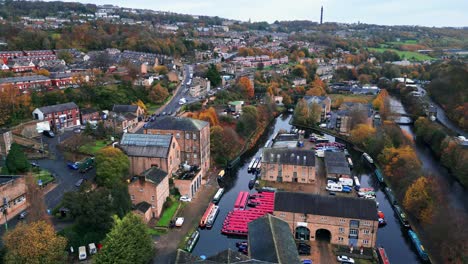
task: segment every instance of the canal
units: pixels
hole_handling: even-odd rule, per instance
[[[252,157],[257,156],[261,154],[261,147],[281,129],[289,131],[291,127],[289,123],[291,116],[282,115],[274,121],[257,146],[252,152],[241,160],[240,164],[237,169],[231,171],[231,174],[226,175],[225,186],[226,190],[224,195],[219,203],[220,212],[212,229],[208,229],[200,230],[200,238],[196,246],[193,251],[194,255],[202,256],[200,255],[210,256],[229,248],[237,250],[235,243],[246,239],[238,238],[232,238],[221,234],[221,228],[224,220],[228,212],[233,208],[235,200],[240,191],[249,191],[248,184],[252,174],[247,173],[247,167]],[[362,187],[374,187],[376,194],[376,198],[379,203],[379,209],[384,213],[387,222],[387,226],[378,229],[377,244],[385,248],[391,263],[420,263],[417,253],[414,250],[404,228],[401,227],[400,223],[395,214],[391,205],[374,176],[368,170],[366,166],[362,166],[360,157],[358,153],[352,153],[353,157],[353,161],[356,167],[353,171],[354,175],[359,176]]]

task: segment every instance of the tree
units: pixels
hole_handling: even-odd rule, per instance
[[[157,85],[152,88],[149,94],[149,99],[157,103],[163,103],[169,95],[169,94],[168,90],[159,83]]]
[[[48,221],[49,219],[46,213],[46,207],[44,199],[44,195],[43,191],[39,187],[35,177],[30,172],[26,177],[26,183],[27,189],[26,198],[29,203],[28,215],[27,220],[29,222],[44,221]]]
[[[114,226],[108,234],[103,242],[103,249],[95,256],[94,263],[98,264],[117,263],[136,263],[147,264],[152,258],[154,253],[153,242],[149,234],[145,225],[139,217],[132,213],[128,213],[122,220],[114,216]]]
[[[241,135],[245,137],[248,137],[252,132],[256,130],[257,126],[258,114],[257,109],[253,106],[246,106],[242,108],[242,114],[237,124],[236,131]]]
[[[47,77],[50,76],[50,72],[46,69],[38,69],[40,70],[36,70],[35,73],[38,75],[42,75]]]
[[[99,150],[96,154],[96,182],[101,186],[105,186],[111,188],[115,185],[123,181],[127,175],[129,167],[129,161],[127,157],[120,149],[111,146]]]
[[[292,73],[293,75],[302,78],[306,78],[308,77],[308,73],[307,72],[306,67],[300,64],[298,64],[293,68]]]
[[[21,146],[16,143],[13,143],[9,152],[6,159],[6,166],[10,174],[20,174],[29,171],[30,167],[30,165],[24,152]]]
[[[309,110],[307,102],[305,99],[300,99],[302,100],[299,100],[295,108],[294,113],[294,123],[298,125],[307,125],[307,122],[309,114]]]
[[[369,125],[363,124],[359,124],[356,128],[350,131],[350,140],[356,144],[366,147],[367,147],[368,140],[373,137],[376,132],[376,129]]]
[[[420,177],[414,182],[410,185],[406,192],[403,203],[404,207],[409,211],[416,216],[416,218],[422,222],[427,223],[431,223],[435,210],[435,205],[438,204],[436,200],[437,194],[438,193],[437,186],[434,179],[426,177]]]
[[[213,87],[216,87],[220,85],[222,81],[220,73],[219,73],[217,68],[216,65],[212,64],[211,64],[208,69],[205,75],[206,75],[206,78],[208,78],[210,82]]]
[[[133,104],[138,106],[142,109],[143,109],[145,113],[147,112],[147,108],[143,101],[140,99],[138,99],[137,102],[133,103]]]
[[[154,69],[158,74],[163,75],[167,74],[169,71],[167,67],[163,65],[159,65],[155,67],[154,68]]]
[[[245,98],[253,98],[254,96],[254,88],[249,78],[245,76],[243,76],[238,80],[237,84],[239,88],[239,89]]]
[[[68,64],[72,62],[73,60],[73,56],[70,52],[66,51],[61,51],[57,54],[57,58],[61,60],[63,60]]]
[[[40,221],[27,224],[20,223],[12,230],[6,233],[3,239],[7,252],[3,261],[8,264],[31,264],[54,263],[66,263],[66,249],[67,243],[66,238],[56,235],[54,228],[49,224],[43,221]]]

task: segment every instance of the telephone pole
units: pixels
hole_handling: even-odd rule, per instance
[[[324,23],[323,22],[323,6],[321,6],[321,11],[320,20],[320,24]]]

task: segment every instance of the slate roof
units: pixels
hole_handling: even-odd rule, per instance
[[[279,191],[275,195],[274,211],[279,211],[300,213],[325,216],[341,217],[344,218],[370,220],[377,221],[377,209],[375,201],[367,199],[333,196],[323,196],[315,194],[284,192]]]
[[[272,264],[274,263],[251,259],[247,256],[239,252],[234,251],[230,249],[225,250],[213,256],[208,257],[207,259],[203,260],[198,256],[193,255],[185,250],[178,249],[174,264],[191,264],[195,263],[199,264]]]
[[[137,105],[114,105],[112,111],[112,112],[121,113],[135,113],[137,111],[138,107]]]
[[[143,213],[146,213],[151,206],[150,204],[144,201],[139,203],[138,203],[135,208],[137,210]]]
[[[43,114],[55,113],[56,112],[61,112],[73,109],[77,109],[78,107],[74,102],[70,102],[68,103],[60,104],[42,107],[38,108]]]
[[[263,261],[274,262],[272,263],[288,264],[301,263],[295,243],[289,225],[284,221],[269,214],[249,223],[248,228],[249,231],[248,236],[249,254],[251,258]]]
[[[327,173],[336,174],[345,174],[350,175],[351,173],[346,157],[344,153],[345,152],[338,152],[326,151],[325,154],[324,158],[325,166]]]
[[[142,173],[141,176],[144,176],[146,180],[148,180],[152,182],[157,185],[161,182],[168,176],[168,173],[156,167],[151,167]]]
[[[125,133],[122,138],[120,143],[120,147],[128,156],[147,157],[155,157],[166,158],[168,154],[170,145],[172,140],[172,135],[140,134],[133,134]]]
[[[310,150],[301,149],[295,148],[264,148],[263,151],[262,162],[271,163],[287,164],[291,165],[308,166],[315,166],[315,155],[314,151]]]
[[[50,80],[50,78],[42,75],[33,75],[29,76],[14,77],[0,78],[0,84],[7,83],[27,82],[34,81],[46,81]]]
[[[147,129],[168,130],[194,131],[199,131],[205,127],[209,125],[209,123],[205,121],[195,119],[179,117],[165,116],[153,122],[150,122]]]

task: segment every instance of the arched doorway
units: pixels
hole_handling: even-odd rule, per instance
[[[315,234],[315,238],[317,241],[321,241],[330,242],[331,240],[331,232],[329,230],[325,229],[318,229]]]
[[[309,240],[310,238],[310,231],[307,227],[301,226],[300,226],[296,228],[295,233],[295,239],[300,240]]]

